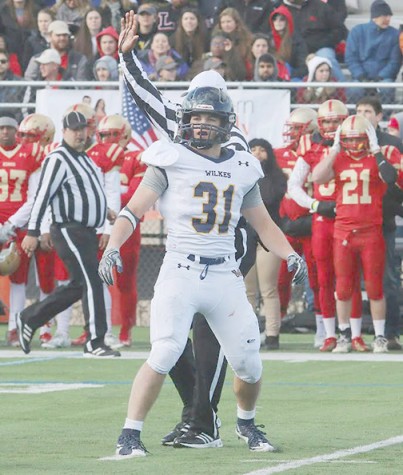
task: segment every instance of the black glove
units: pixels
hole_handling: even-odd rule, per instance
[[[295,272],[292,283],[297,285],[303,283],[306,278],[308,274],[306,264],[303,258],[298,255],[298,254],[294,252],[287,257],[287,266],[288,272]]]
[[[312,215],[310,214],[296,219],[297,220],[292,220],[286,217],[282,218],[280,226],[284,233],[291,237],[302,237],[311,235]]]
[[[333,201],[319,201],[317,206],[316,213],[322,216],[329,218],[335,218],[336,214],[336,203]]]

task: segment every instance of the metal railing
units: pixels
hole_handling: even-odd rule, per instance
[[[265,89],[269,90],[278,89],[287,89],[295,92],[299,89],[304,89],[310,87],[331,87],[344,90],[365,89],[373,93],[378,90],[383,90],[394,89],[396,98],[393,104],[384,103],[382,108],[386,111],[396,111],[403,110],[403,83],[393,82],[389,83],[379,82],[331,82],[323,83],[313,82],[309,83],[305,82],[249,82],[227,82],[228,89]],[[99,89],[106,88],[114,90],[119,90],[119,81],[108,82],[90,81],[2,81],[0,87],[15,87],[24,88],[31,87],[37,89],[54,88],[79,89],[83,88],[90,89]],[[36,103],[10,102],[0,104],[0,109],[20,109],[35,110]],[[173,89],[187,89],[190,83],[183,81],[176,82],[157,82],[158,88],[162,90]],[[317,108],[319,104],[310,103],[308,104],[292,102],[290,107],[310,107]],[[346,106],[352,111],[355,107],[355,103],[347,103]]]

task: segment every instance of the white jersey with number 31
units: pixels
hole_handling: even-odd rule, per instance
[[[212,257],[216,257],[234,254],[234,231],[239,219],[245,195],[252,189],[263,175],[259,161],[248,152],[223,149],[220,158],[213,159],[191,149],[184,145],[158,141],[143,153],[142,160],[147,164],[152,165],[164,170],[169,185],[160,198],[160,210],[166,221],[168,233],[166,250]]]

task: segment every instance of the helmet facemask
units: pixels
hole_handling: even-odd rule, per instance
[[[340,134],[340,144],[343,150],[352,158],[358,160],[366,156],[370,153],[369,139],[366,131],[370,123],[363,117],[354,115],[347,118],[342,124]]]
[[[177,138],[181,141],[188,144],[197,149],[210,149],[213,145],[225,143],[229,140],[231,128],[235,123],[236,117],[233,111],[232,101],[229,97],[223,90],[210,87],[201,87],[189,92],[185,98],[182,107],[177,110],[178,130]],[[220,126],[202,123],[198,124],[190,122],[192,115],[205,113],[219,118],[221,123]]]

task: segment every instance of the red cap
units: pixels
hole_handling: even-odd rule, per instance
[[[398,120],[394,117],[392,117],[389,121],[388,125],[386,125],[390,128],[394,128],[398,130],[400,130],[400,128]]]

